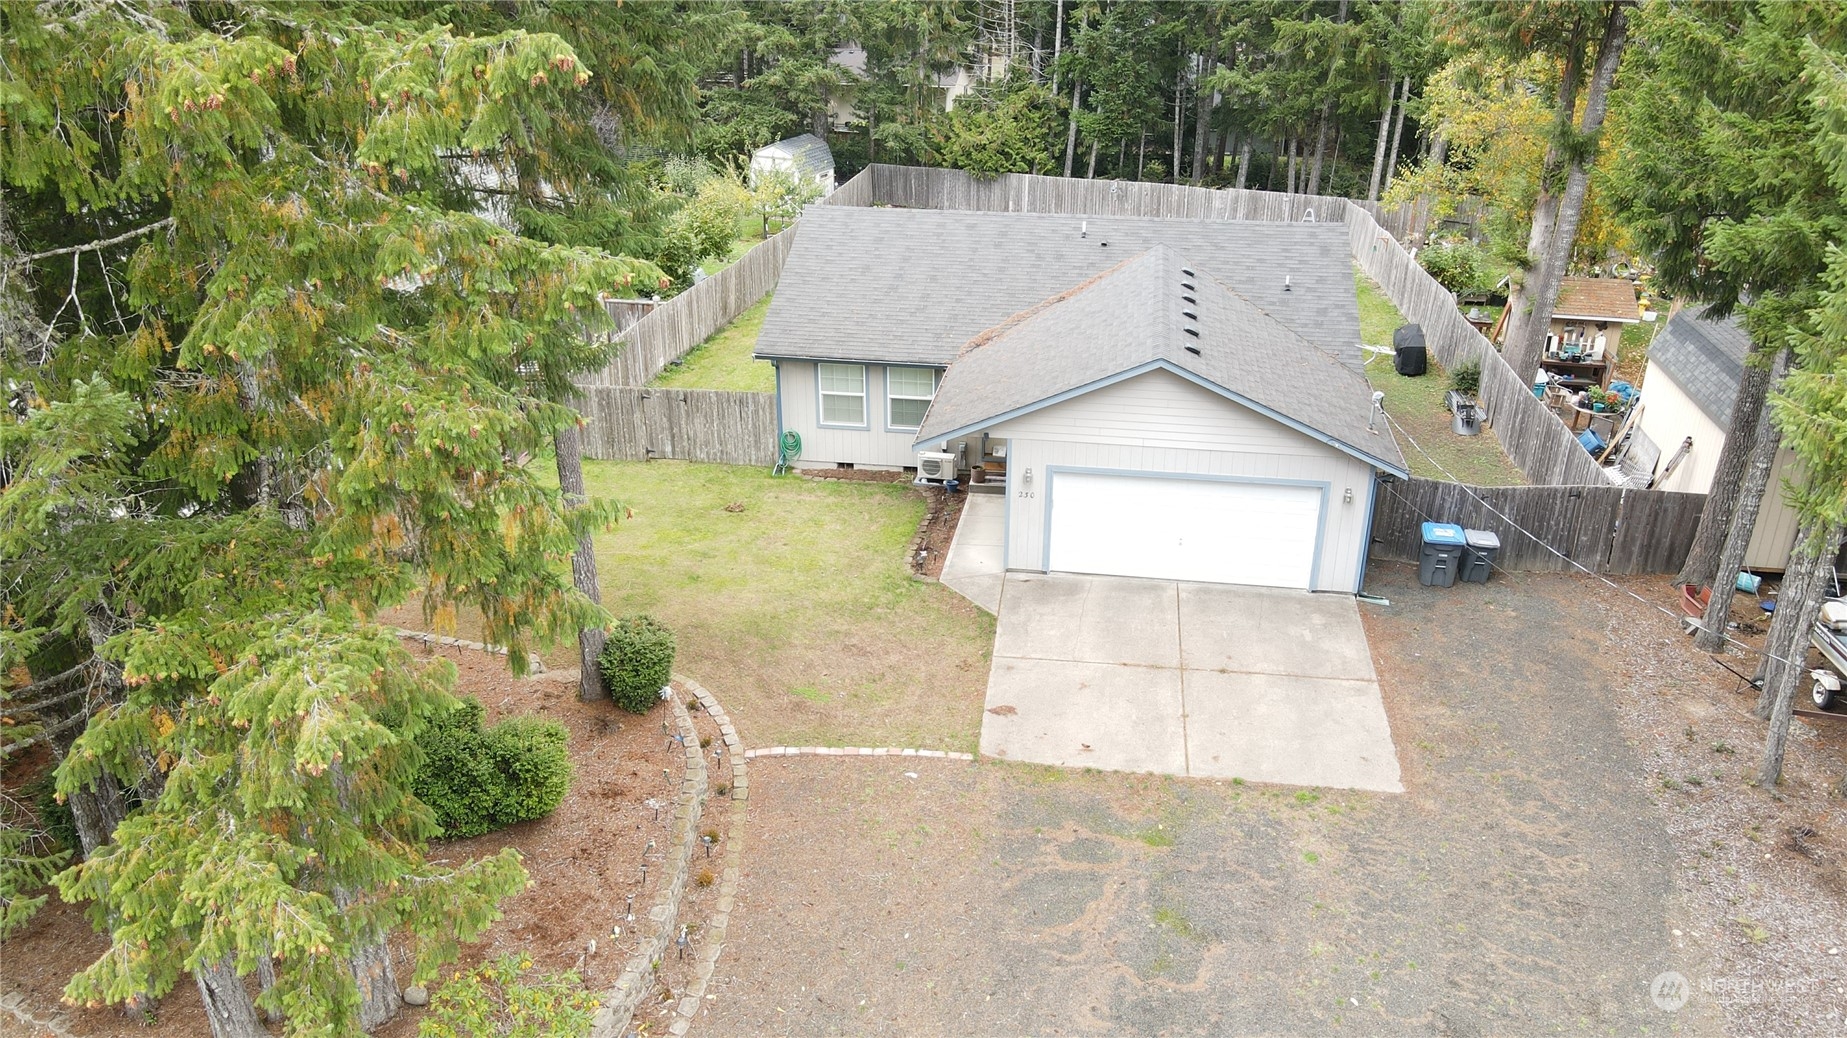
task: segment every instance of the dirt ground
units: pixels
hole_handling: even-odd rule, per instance
[[[1786,786],[1774,796],[1744,783],[1762,739],[1730,677],[1679,639],[1673,618],[1599,585],[1557,575],[1526,575],[1450,589],[1421,589],[1410,566],[1380,566],[1370,584],[1393,605],[1363,607],[1408,792],[1381,795],[892,758],[758,759],[743,880],[726,950],[696,1031],[712,1035],[990,1033],[1842,1033],[1839,956],[1847,905],[1840,892],[1841,820],[1826,786],[1842,773],[1839,737],[1798,734]],[[1651,999],[1651,984],[1669,970],[1686,976],[1690,1001],[1671,1013]],[[1671,593],[1639,580],[1638,588],[1670,605]]]
[[[660,869],[643,880],[640,863],[665,861],[673,799],[684,760],[677,746],[662,733],[665,707],[642,717],[576,701],[576,682],[543,675],[524,680],[511,677],[502,658],[467,649],[436,649],[411,641],[411,650],[419,656],[441,651],[458,665],[457,691],[481,698],[490,723],[523,712],[558,719],[571,730],[571,754],[576,769],[570,792],[552,816],[472,839],[431,845],[434,860],[480,857],[509,845],[519,848],[534,885],[504,904],[505,916],[480,943],[464,950],[464,966],[511,951],[526,951],[543,970],[579,969],[594,990],[614,983],[639,936],[626,918],[630,893],[640,918],[654,901]],[[0,945],[0,992],[22,994],[32,1016],[45,1021],[60,1019],[68,1034],[116,1038],[207,1033],[196,989],[185,979],[159,1005],[151,1028],[109,1009],[75,1010],[58,1003],[63,984],[107,947],[76,908],[54,898],[28,929]],[[407,1009],[377,1034],[383,1038],[411,1038],[422,1011]],[[33,1028],[0,1011],[0,1035],[57,1035],[52,1028]],[[399,948],[399,982],[409,983],[409,958]],[[585,954],[592,939],[598,943],[595,954]]]

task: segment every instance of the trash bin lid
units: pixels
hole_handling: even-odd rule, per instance
[[[1422,536],[1424,543],[1444,545],[1464,545],[1466,541],[1463,528],[1456,524],[1426,522],[1422,524]]]
[[[1501,546],[1497,535],[1491,531],[1469,529],[1464,531],[1467,545],[1472,548],[1485,549],[1497,549]]]

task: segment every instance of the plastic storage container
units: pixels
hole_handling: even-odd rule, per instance
[[[1419,578],[1422,585],[1448,587],[1454,585],[1467,543],[1463,528],[1454,524],[1427,522],[1422,524],[1422,548],[1420,556]]]
[[[1460,575],[1464,581],[1483,583],[1488,581],[1500,544],[1497,535],[1490,531],[1468,529],[1464,531],[1465,547]]]

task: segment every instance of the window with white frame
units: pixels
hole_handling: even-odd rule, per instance
[[[936,372],[931,368],[889,367],[886,371],[888,406],[887,425],[895,429],[916,429],[920,426],[933,398],[936,386]]]
[[[853,364],[821,363],[817,366],[820,393],[821,411],[820,420],[823,425],[862,426],[866,424],[866,375],[864,366]]]

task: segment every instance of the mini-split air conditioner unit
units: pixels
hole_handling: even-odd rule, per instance
[[[930,452],[919,452],[917,456],[918,479],[945,481],[957,478],[957,455],[952,453]]]

